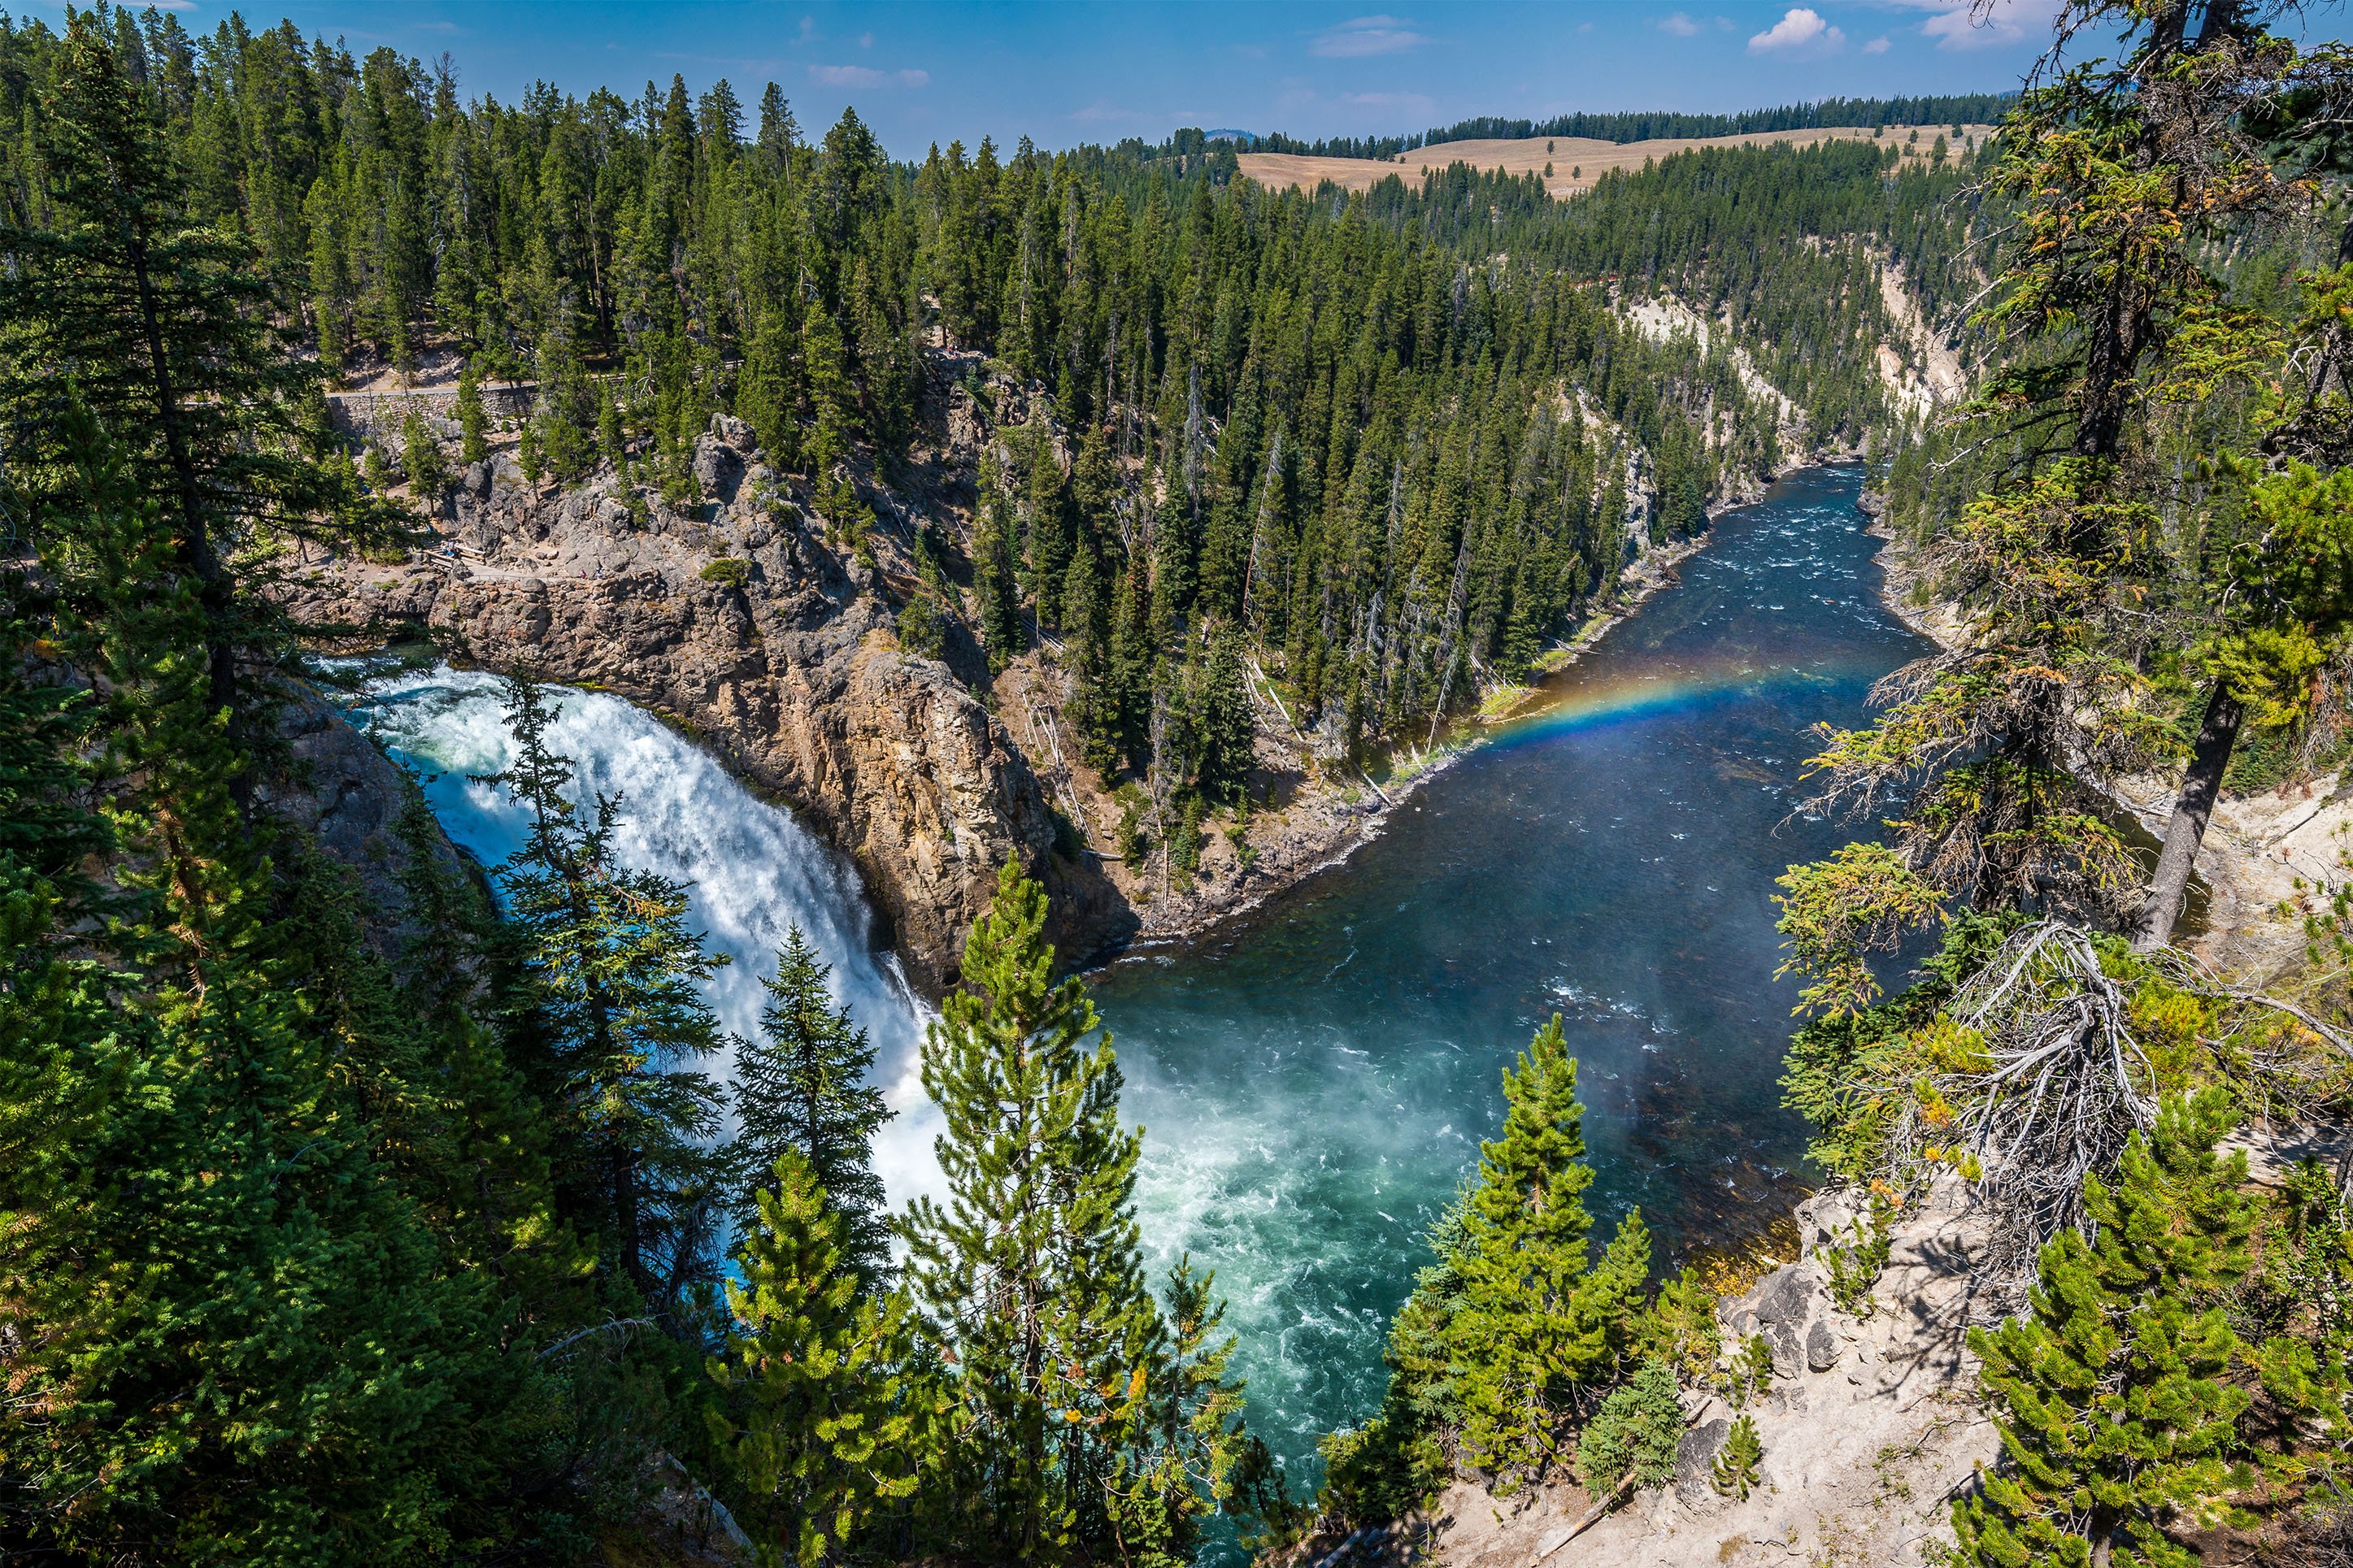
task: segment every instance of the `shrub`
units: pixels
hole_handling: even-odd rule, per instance
[[[1635,1489],[1662,1484],[1672,1476],[1684,1423],[1674,1373],[1666,1362],[1655,1358],[1644,1363],[1630,1382],[1611,1394],[1580,1436],[1576,1460],[1579,1479],[1597,1497],[1615,1491],[1630,1479]]]
[[[414,494],[420,500],[438,494],[448,480],[448,468],[437,439],[417,413],[411,409],[403,419],[403,465]]]
[[[930,593],[918,593],[898,614],[898,634],[902,648],[907,652],[924,658],[938,659],[944,654],[946,643],[946,619]]]
[[[1722,1353],[1722,1330],[1716,1316],[1716,1298],[1696,1268],[1687,1268],[1662,1284],[1650,1309],[1636,1323],[1637,1336],[1646,1354],[1666,1359],[1683,1379],[1695,1383],[1708,1379]]]
[[[1732,1360],[1726,1381],[1727,1397],[1736,1409],[1757,1400],[1769,1385],[1774,1376],[1773,1361],[1769,1345],[1762,1334],[1750,1334],[1745,1338]]]
[[[1198,869],[1199,862],[1203,810],[1201,798],[1196,794],[1188,796],[1176,832],[1172,835],[1169,854],[1174,866],[1188,873]]]
[[[1232,822],[1225,831],[1233,850],[1238,867],[1246,870],[1255,862],[1259,852],[1248,840],[1250,815],[1247,795],[1237,804]]]
[[[1852,1239],[1845,1244],[1835,1241],[1816,1250],[1830,1274],[1829,1292],[1839,1310],[1853,1317],[1869,1317],[1873,1307],[1870,1292],[1888,1261],[1892,1247],[1890,1230],[1894,1205],[1881,1192],[1871,1194],[1869,1223],[1858,1219],[1846,1230]]]
[[[745,591],[750,580],[749,563],[740,558],[722,558],[711,562],[702,569],[700,575],[702,580],[721,584],[738,592]]]

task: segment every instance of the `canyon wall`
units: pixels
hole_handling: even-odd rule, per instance
[[[704,503],[679,510],[657,502],[634,517],[608,474],[574,490],[530,481],[506,451],[467,468],[432,520],[438,541],[396,565],[332,558],[293,564],[281,595],[297,620],[327,645],[375,646],[406,634],[429,636],[461,661],[612,690],[700,733],[743,777],[783,798],[854,857],[911,972],[933,992],[954,980],[965,935],[1008,856],[1050,889],[1061,951],[1076,958],[1124,938],[1134,919],[1085,857],[1056,854],[1057,826],[1038,778],[1002,725],[944,662],[910,656],[898,646],[887,555],[871,566],[830,544],[789,485],[756,459],[748,428],[723,416],[698,444],[693,460]]]

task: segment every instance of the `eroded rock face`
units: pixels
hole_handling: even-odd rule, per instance
[[[258,802],[295,827],[311,834],[322,855],[347,870],[353,880],[356,917],[370,945],[381,958],[396,964],[414,930],[405,874],[414,849],[398,829],[409,786],[394,763],[329,702],[313,693],[301,692],[282,709],[279,728],[293,764],[288,774],[265,781],[257,790]],[[463,878],[476,873],[436,826],[422,844],[447,875]]]
[[[748,428],[723,418],[697,445],[691,465],[708,501],[681,512],[657,503],[640,525],[607,480],[569,491],[531,484],[505,454],[471,466],[445,495],[435,529],[446,543],[397,567],[334,561],[299,570],[285,596],[297,620],[366,641],[427,629],[462,658],[500,671],[529,667],[548,679],[604,688],[692,726],[741,775],[785,798],[856,858],[892,940],[920,983],[935,992],[954,979],[965,936],[1008,856],[1045,881],[1055,906],[1054,938],[1066,958],[1078,959],[1124,935],[1134,918],[1096,873],[1055,858],[1053,816],[1026,760],[996,721],[943,665],[901,652],[881,574],[836,552],[775,473],[754,458]]]

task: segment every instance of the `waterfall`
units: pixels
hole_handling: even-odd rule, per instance
[[[853,865],[783,810],[756,797],[711,756],[640,709],[610,695],[553,688],[555,714],[548,743],[575,764],[574,798],[619,797],[614,847],[621,863],[684,882],[691,889],[692,918],[711,950],[733,960],[708,983],[709,996],[725,1029],[747,1038],[756,1033],[765,994],[759,981],[775,974],[775,952],[796,923],[828,965],[835,1001],[869,1032],[877,1049],[876,1073],[895,1115],[876,1139],[875,1163],[895,1210],[940,1184],[932,1142],[942,1119],[920,1084],[918,1052],[931,1011],[906,981],[895,955],[872,947],[871,914]],[[501,786],[478,782],[508,767],[514,751],[497,677],[440,666],[369,682],[354,711],[395,756],[416,769],[431,808],[453,841],[493,870],[522,843],[526,816]],[[708,1063],[715,1077],[732,1077],[732,1060]]]

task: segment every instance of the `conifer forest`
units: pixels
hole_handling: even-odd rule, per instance
[[[2353,1563],[2353,61],[2332,10],[2273,0],[2061,0],[2023,81],[1757,109],[1478,116],[1421,133],[890,146],[853,110],[806,125],[775,81],[471,91],[456,58],[103,0],[0,22],[0,1563],[36,1564],[1104,1564],[1905,1561],[1998,1568]],[[1333,963],[1300,932],[1352,878],[1405,911],[1425,875],[1538,889],[1562,923],[1510,932],[1472,1090],[1433,1108],[1367,1092],[1383,1167],[1428,1109],[1447,1138],[1430,1204],[1395,1194],[1359,1372],[1278,1404],[1262,1371],[1305,1361],[1227,1231],[1163,1196],[1169,1166],[1216,1121],[1137,1123],[1188,1093],[1138,995],[1198,1005],[1229,1079],[1254,1072],[1232,949],[1295,1000],[1488,984],[1363,918]],[[662,809],[611,785],[564,718],[586,693],[638,700],[811,845],[809,885],[876,927],[852,952],[799,911],[750,952],[716,891],[648,858]],[[1641,1098],[1585,992],[1535,973],[1574,932],[1666,997],[1715,985],[1765,997],[1764,1102]],[[1621,890],[1559,847],[1740,791],[1769,813],[1738,869]],[[1473,773],[1672,709],[1719,725],[1711,751],[1559,800]],[[497,764],[435,771],[364,722],[389,672],[487,681]],[[1705,138],[1563,194],[1498,162],[1406,170],[1409,151]],[[1482,801],[1525,813],[1481,865],[1437,837]],[[1392,164],[1368,189],[1277,178],[1282,157]],[[1859,498],[1804,521],[1783,481],[1819,469]],[[1853,1494],[1824,1477],[1841,1424],[1873,1434]],[[1283,1270],[1341,1272],[1311,1210]],[[1820,576],[1801,525],[1873,540]],[[1640,1163],[1711,1170],[1704,1212]],[[913,1045],[841,971],[887,976]],[[1935,1385],[1878,1381],[1911,1347]],[[485,854],[449,802],[503,834]]]

